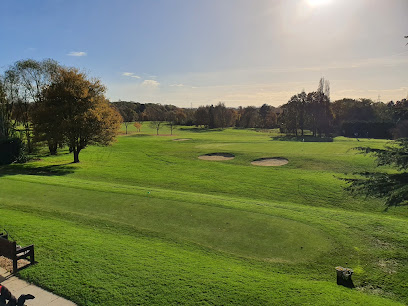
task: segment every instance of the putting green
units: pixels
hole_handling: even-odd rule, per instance
[[[329,236],[317,229],[309,225],[302,223],[278,217],[253,213],[235,211],[224,216],[225,220],[221,223],[219,228],[214,228],[210,232],[199,238],[205,241],[214,248],[220,250],[242,256],[260,259],[274,262],[291,263],[297,263],[309,261],[329,251],[331,247],[331,240]],[[248,222],[242,222],[244,215]]]
[[[11,184],[0,184],[0,201],[5,205],[12,207],[20,207],[25,206],[23,199],[30,197],[30,207],[63,215],[73,213],[86,219],[92,216],[94,222],[98,223],[108,221],[129,226],[137,230],[148,231],[173,239],[191,242],[212,249],[246,257],[276,262],[287,262],[295,263],[309,261],[330,250],[331,243],[330,236],[324,232],[304,223],[271,215],[232,209],[198,203],[192,198],[188,202],[182,193],[173,199],[156,198],[156,191],[148,195],[124,194],[108,191],[108,186],[102,191],[82,189],[82,185],[67,187],[20,181],[15,176],[11,187],[15,188],[14,197],[8,197],[3,188]],[[68,201],[63,202],[57,201],[63,194]],[[46,182],[47,178],[36,177],[39,181]],[[66,178],[60,178],[62,184]]]

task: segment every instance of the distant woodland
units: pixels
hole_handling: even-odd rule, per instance
[[[316,91],[308,93],[302,92],[291,97],[287,103],[279,107],[264,104],[260,107],[250,106],[234,108],[227,107],[221,102],[216,105],[208,105],[195,108],[180,108],[173,105],[162,105],[158,104],[121,101],[112,103],[122,116],[125,123],[148,121],[165,122],[172,125],[185,125],[201,127],[212,129],[232,127],[239,128],[255,128],[264,129],[279,128],[282,133],[291,134],[299,137],[310,134],[316,137],[327,137],[340,136],[366,138],[382,138],[386,139],[408,137],[408,100],[404,99],[394,102],[375,102],[367,98],[357,99],[345,98],[331,102],[329,83],[322,78]]]

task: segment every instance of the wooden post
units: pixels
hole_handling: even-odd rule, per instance
[[[15,251],[14,252],[12,257],[13,265],[13,274],[16,274],[18,268],[17,263],[17,255]],[[12,242],[13,250],[16,250],[16,242]]]
[[[30,263],[33,264],[35,263],[34,250],[34,245],[33,245],[31,250]]]
[[[344,286],[348,288],[353,288],[355,287],[351,278],[352,274],[353,274],[353,270],[348,268],[344,268],[340,266],[336,267],[335,267],[337,274],[337,284],[340,285]]]

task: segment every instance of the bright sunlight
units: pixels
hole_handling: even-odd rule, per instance
[[[332,1],[330,0],[307,0],[307,3],[311,6],[316,6],[328,4]]]

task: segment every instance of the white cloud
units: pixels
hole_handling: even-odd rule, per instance
[[[136,75],[132,72],[123,72],[122,75],[125,76],[133,78],[140,79],[141,77],[137,75]]]
[[[66,55],[71,56],[79,57],[86,56],[87,54],[87,53],[82,51],[76,52],[77,51],[72,51]]]
[[[158,81],[154,80],[145,80],[142,82],[142,86],[153,88],[155,88],[159,87],[160,83]]]
[[[174,84],[168,85],[171,87],[184,87],[185,85],[181,83],[179,84]]]

